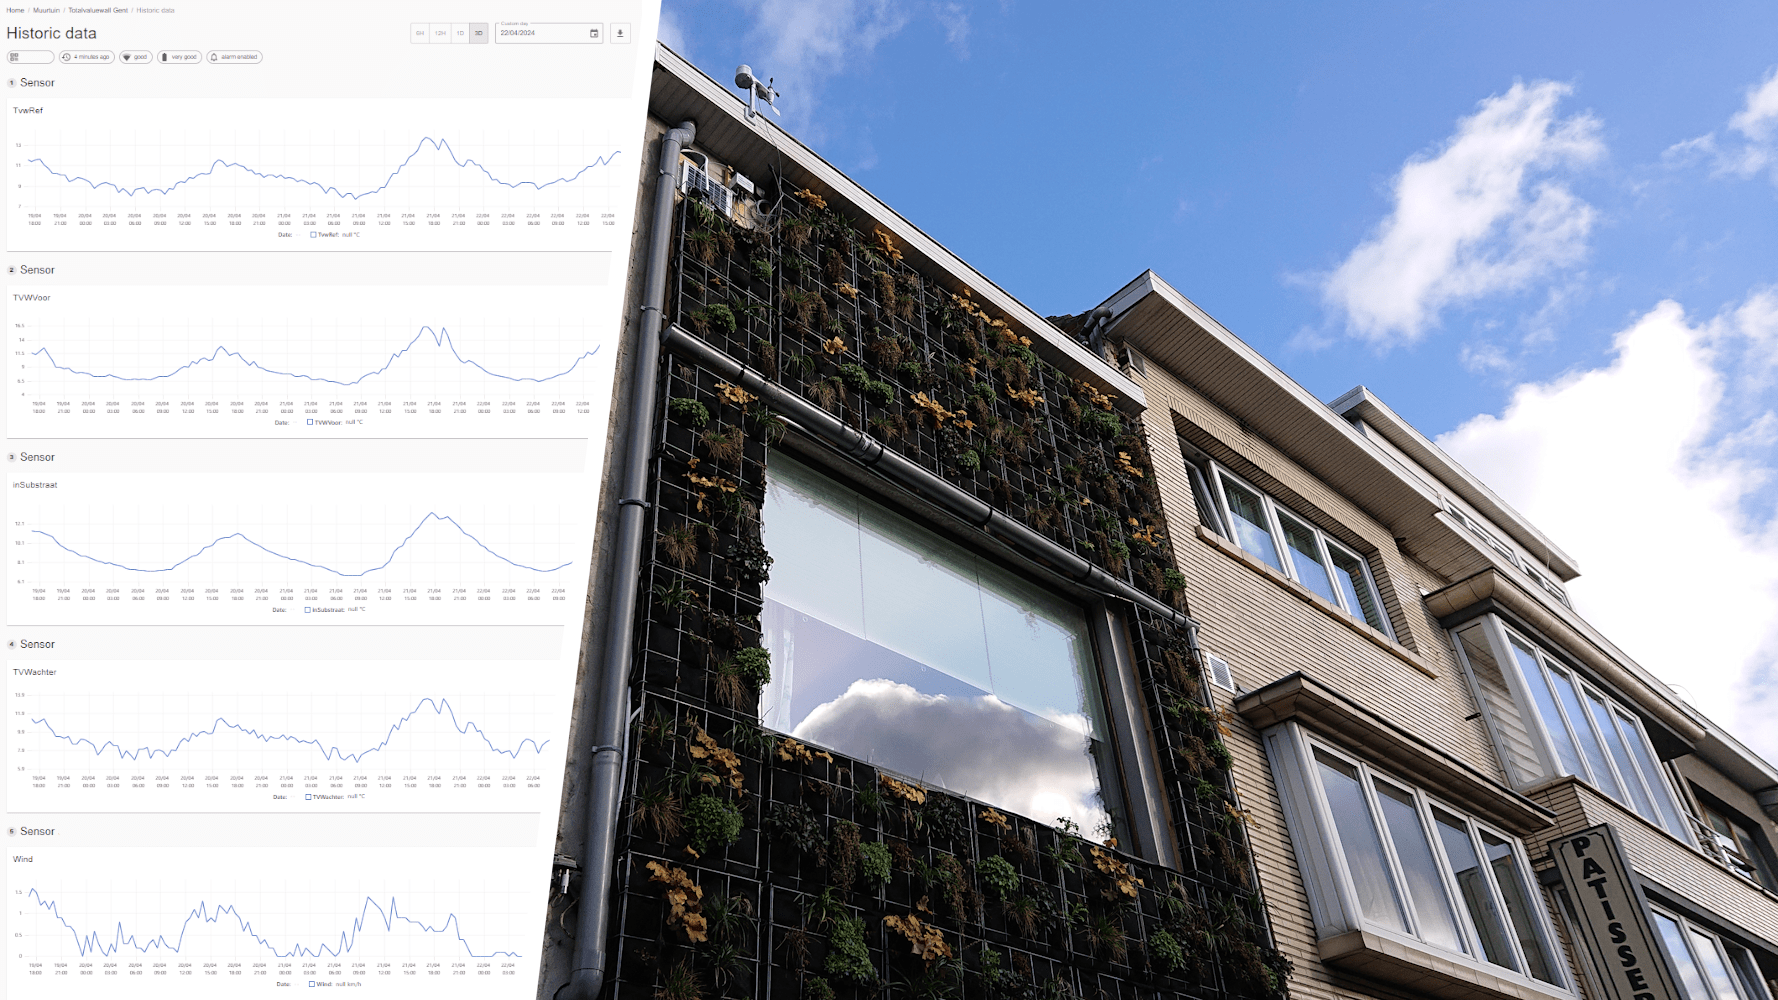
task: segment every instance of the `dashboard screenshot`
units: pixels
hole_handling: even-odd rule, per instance
[[[659,0],[264,5],[205,1],[164,6],[7,5],[5,156],[6,495],[5,980],[11,997],[241,997],[327,987],[385,996],[523,997],[535,994],[628,266]]]

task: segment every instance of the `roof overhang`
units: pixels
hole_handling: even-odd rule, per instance
[[[1119,407],[1134,413],[1147,407],[1143,390],[1111,364],[1092,353],[1005,290],[988,279],[824,159],[761,114],[748,121],[746,104],[733,92],[663,45],[657,45],[649,109],[651,116],[670,124],[689,119],[697,125],[695,145],[753,177],[779,176],[785,189],[812,188],[836,208],[846,208],[893,235],[910,265],[939,279],[953,294],[968,289],[978,303],[1004,314],[1007,320],[1033,338],[1038,354],[1076,378],[1088,379],[1118,398]]]
[[[1565,581],[1580,575],[1578,565],[1551,540],[1491,490],[1363,386],[1358,386],[1327,405],[1340,416],[1361,418],[1386,439],[1435,476],[1447,487],[1508,534]]]
[[[1408,476],[1363,434],[1152,271],[1146,271],[1103,303],[1114,312],[1110,330],[1176,376],[1225,412],[1401,535],[1426,530],[1443,500],[1430,485]]]
[[[1353,750],[1368,755],[1392,771],[1414,778],[1436,793],[1522,837],[1555,825],[1556,814],[1317,680],[1299,670],[1236,699],[1233,709],[1259,730],[1293,719]]]
[[[1561,614],[1497,569],[1487,569],[1432,593],[1425,598],[1427,608],[1446,628],[1458,623],[1470,610],[1490,602],[1511,613],[1558,645],[1561,650],[1594,671],[1599,677],[1693,748],[1706,736],[1706,726],[1659,681],[1603,639],[1572,612]]]

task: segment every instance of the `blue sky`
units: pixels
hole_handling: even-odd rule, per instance
[[[1038,312],[1079,312],[1151,267],[1324,400],[1362,382],[1490,483],[1577,558],[1585,574],[1571,588],[1578,607],[1626,650],[1771,759],[1778,759],[1778,476],[1778,6],[1613,4],[1058,4],[1020,0],[888,3],[871,0],[665,0],[661,38],[721,81],[741,62],[778,81],[786,128]]]

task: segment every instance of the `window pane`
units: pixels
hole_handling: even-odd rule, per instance
[[[1513,640],[1510,646],[1543,720],[1545,729],[1556,750],[1558,761],[1564,773],[1586,777],[1586,772],[1580,764],[1580,758],[1536,655]]]
[[[1536,746],[1536,725],[1529,706],[1521,706],[1509,687],[1500,663],[1496,659],[1484,624],[1480,621],[1469,624],[1457,633],[1457,639],[1487,709],[1494,736],[1515,785],[1524,785],[1547,776]]]
[[[1233,529],[1236,535],[1235,541],[1246,551],[1277,570],[1283,572],[1274,541],[1267,524],[1267,519],[1259,495],[1238,485],[1225,477],[1220,477],[1233,519]]]
[[[1380,631],[1384,631],[1383,616],[1360,559],[1354,555],[1330,544],[1328,548],[1335,569],[1334,578],[1350,613]]]
[[[762,534],[773,559],[762,618],[765,644],[772,654],[772,676],[759,701],[762,724],[1039,820],[1069,817],[1087,830],[1099,829],[1108,819],[1098,764],[1110,757],[1085,614],[1079,608],[781,455],[772,456]]]
[[[1295,573],[1299,581],[1311,590],[1331,603],[1338,605],[1339,601],[1335,594],[1331,577],[1322,561],[1319,544],[1313,530],[1288,516],[1280,514],[1280,522]]]
[[[1667,785],[1661,778],[1659,767],[1639,726],[1622,712],[1614,710],[1614,715],[1634,756],[1647,779],[1664,824],[1669,832],[1683,841],[1687,840],[1685,825],[1681,820]]]
[[[1712,937],[1693,929],[1690,934],[1696,957],[1705,977],[1718,1000],[1739,1000],[1738,993],[1728,968]]]
[[[1357,891],[1365,920],[1399,931],[1406,930],[1387,867],[1381,843],[1355,769],[1344,762],[1317,751],[1315,755],[1326,798],[1349,872]]]
[[[1602,735],[1622,776],[1637,812],[1653,823],[1661,822],[1647,791],[1637,779],[1637,768],[1611,715],[1603,701],[1592,693],[1587,691],[1586,696],[1589,710]]]
[[[1593,782],[1599,789],[1620,802],[1630,804],[1605,759],[1604,751],[1582,708],[1573,679],[1564,671],[1552,668],[1549,672],[1552,682],[1591,770]]]
[[[1686,937],[1676,920],[1654,910],[1652,915],[1687,996],[1693,1000],[1718,1000],[1707,985],[1703,974],[1686,942]],[[1737,1000],[1731,992],[1729,1000]]]
[[[1538,931],[1534,907],[1540,899],[1529,894],[1526,882],[1510,843],[1482,830],[1484,849],[1521,950],[1525,956],[1531,975],[1540,980],[1557,985],[1561,984],[1553,969],[1551,958]]]
[[[1201,467],[1194,461],[1186,459],[1185,464],[1191,484],[1193,497],[1197,510],[1200,523],[1205,527],[1219,534],[1225,534],[1225,529],[1221,526],[1220,517],[1208,486],[1208,481]]]
[[[1458,932],[1456,920],[1412,795],[1408,792],[1377,780],[1375,784],[1381,812],[1405,880],[1419,927],[1419,936],[1431,943],[1454,950],[1469,951]]]
[[[1519,971],[1497,903],[1483,872],[1466,823],[1460,819],[1435,809],[1434,814],[1436,828],[1467,911],[1481,939],[1483,951],[1489,962]]]
[[[1767,1000],[1771,994],[1766,988],[1756,963],[1748,949],[1724,940],[1723,945],[1728,953],[1731,965],[1735,971],[1745,995],[1752,1000]]]
[[[1773,881],[1754,835],[1749,828],[1738,823],[1733,823],[1734,838],[1737,845],[1742,867],[1746,868],[1745,875],[1768,888],[1773,888]]]

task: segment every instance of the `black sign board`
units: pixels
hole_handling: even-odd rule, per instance
[[[1643,899],[1631,875],[1630,868],[1611,827],[1603,824],[1551,841],[1552,851],[1578,917],[1578,932],[1591,953],[1603,992],[1612,1000],[1683,1000],[1659,945]]]

